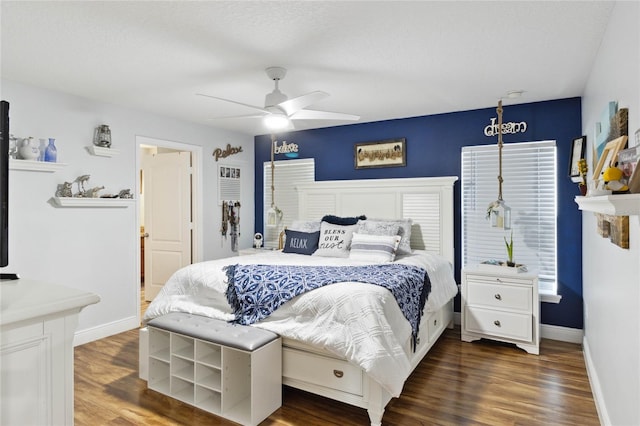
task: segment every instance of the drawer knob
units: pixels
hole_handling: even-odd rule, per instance
[[[500,294],[495,294],[494,297],[496,300],[500,300],[502,299]]]
[[[343,371],[339,370],[333,370],[333,374],[338,378],[342,378],[344,374]]]
[[[500,321],[499,320],[495,320],[494,322],[494,326],[495,325],[498,327],[502,326],[501,325]]]

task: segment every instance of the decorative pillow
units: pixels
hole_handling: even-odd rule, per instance
[[[313,254],[314,256],[335,257],[348,257],[350,245],[353,233],[357,230],[358,226],[357,224],[351,225],[337,225],[322,221],[321,226],[318,248]]]
[[[366,221],[370,223],[367,226],[375,227],[379,225],[375,222],[390,224],[394,224],[399,226],[398,233],[401,237],[400,243],[398,247],[397,254],[409,254],[412,252],[410,244],[411,233],[412,219],[371,219]]]
[[[321,221],[309,221],[295,220],[289,228],[289,229],[302,232],[316,232],[320,231]]]
[[[393,236],[371,235],[354,233],[352,238],[349,258],[355,260],[360,260],[378,263],[392,262],[395,258],[398,246],[402,237],[398,235]]]
[[[319,231],[309,233],[286,229],[285,232],[285,244],[283,248],[283,253],[294,253],[306,255],[311,255],[317,250],[320,233]]]
[[[357,232],[361,234],[372,235],[388,236],[392,236],[399,235],[399,231],[400,227],[398,223],[382,221],[365,220],[359,222],[359,227]]]
[[[366,216],[362,215],[357,217],[340,217],[333,215],[325,215],[322,219],[323,222],[327,222],[331,224],[340,225],[352,225],[357,224],[359,220],[366,220]]]

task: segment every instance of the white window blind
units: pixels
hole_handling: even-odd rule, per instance
[[[504,144],[502,157],[503,199],[511,209],[514,246],[513,254],[514,262],[526,265],[530,271],[538,271],[540,293],[557,294],[556,248],[556,141],[542,141]],[[504,238],[510,239],[511,231],[491,228],[486,217],[487,206],[498,198],[498,149],[496,145],[462,147],[462,267],[492,259],[504,261],[508,258]]]
[[[265,248],[277,248],[278,244],[278,238],[280,231],[286,227],[290,226],[293,221],[298,219],[298,196],[295,188],[298,184],[313,182],[315,179],[315,164],[314,159],[298,159],[294,160],[274,161],[274,170],[275,204],[283,213],[282,219],[277,227],[266,227],[266,216],[267,212],[271,206],[271,162],[264,162],[263,215],[263,223]]]

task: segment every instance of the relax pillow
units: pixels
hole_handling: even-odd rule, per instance
[[[309,233],[286,229],[285,232],[285,244],[283,248],[283,253],[293,253],[306,255],[310,255],[314,253],[318,247],[318,243],[320,234],[320,231]]]
[[[411,233],[412,219],[370,219],[365,222],[368,229],[376,229],[374,228],[382,229],[391,225],[398,225],[398,234],[402,237],[397,251],[398,254],[409,254],[412,252],[410,244]],[[357,232],[363,233],[367,231],[360,230]]]
[[[340,225],[352,225],[357,224],[359,220],[366,220],[366,216],[362,215],[357,217],[340,217],[333,215],[325,215],[322,219],[323,222],[327,222],[331,224]]]
[[[321,225],[320,234],[318,245],[318,249],[313,254],[314,256],[335,257],[349,257],[349,250],[353,232],[357,230],[358,226],[357,224],[351,225],[337,225],[322,221]]]
[[[397,249],[401,239],[400,235],[390,236],[371,235],[354,233],[352,238],[349,259],[358,260],[380,263],[391,262],[395,259]]]

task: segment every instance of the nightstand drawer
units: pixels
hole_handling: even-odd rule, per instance
[[[467,306],[465,309],[465,327],[467,331],[500,337],[525,341],[532,341],[532,314],[523,314],[485,309]]]
[[[531,286],[514,286],[495,284],[488,284],[469,281],[467,287],[466,304],[476,306],[480,305],[485,307],[523,311],[522,313],[532,313],[532,290]]]

